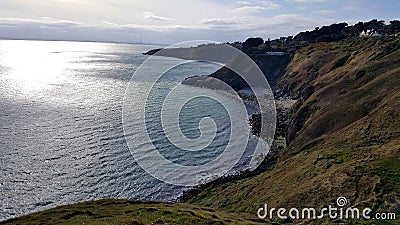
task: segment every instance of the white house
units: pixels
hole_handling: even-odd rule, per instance
[[[270,51],[272,52],[266,52],[266,55],[283,55],[286,53],[282,52],[274,52]]]

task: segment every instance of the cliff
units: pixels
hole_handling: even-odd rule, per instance
[[[374,211],[390,211],[399,213],[400,199],[400,57],[399,38],[387,37],[372,38],[354,38],[333,42],[312,44],[297,51],[283,76],[277,80],[275,87],[277,93],[290,96],[298,101],[291,110],[286,135],[288,147],[275,165],[259,175],[243,180],[230,182],[206,188],[189,202],[195,204],[229,211],[254,212],[265,203],[277,208],[290,206],[303,207],[320,207],[335,204],[335,200],[340,196],[345,196],[349,202],[349,206],[371,207]]]
[[[254,54],[250,56],[263,72],[270,84],[270,85],[274,85],[280,77],[284,74],[285,70],[291,59],[290,54],[278,55]],[[215,88],[213,83],[213,79],[210,79],[210,77],[218,79],[228,84],[234,89],[238,91],[249,86],[246,83],[241,77],[228,68],[224,67],[219,70],[213,73],[208,76],[197,76],[188,78],[183,81],[182,84],[200,87],[211,88]]]

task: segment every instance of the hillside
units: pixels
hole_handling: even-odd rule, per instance
[[[46,224],[63,225],[69,224],[73,225],[80,224],[103,225],[133,225],[156,224],[194,224],[192,225],[223,224],[241,225],[262,224],[253,216],[245,214],[218,212],[211,208],[189,205],[191,204],[166,203],[143,201],[115,200],[98,200],[100,201],[87,202],[66,206],[62,206],[42,212],[36,213],[21,217],[17,219],[12,219],[5,222],[0,222],[0,224],[28,224],[33,225]]]
[[[196,197],[191,199],[189,203],[231,211],[254,213],[265,203],[278,207],[320,207],[334,203],[339,196],[345,196],[352,206],[368,206],[377,211],[391,211],[400,212],[400,78],[400,47],[399,39],[391,38],[372,38],[353,38],[336,42],[318,43],[302,48],[295,54],[284,75],[277,83],[276,91],[297,100],[291,114],[286,136],[288,147],[276,164],[265,172],[254,177],[228,183],[204,190]]]

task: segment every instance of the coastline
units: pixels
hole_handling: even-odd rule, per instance
[[[195,197],[200,193],[205,190],[222,185],[227,183],[245,179],[256,176],[264,172],[273,166],[286,149],[287,147],[286,135],[285,131],[291,111],[291,109],[294,105],[297,102],[288,97],[280,97],[275,100],[276,109],[277,113],[277,123],[275,135],[271,148],[267,155],[263,161],[255,170],[251,170],[247,169],[242,171],[239,171],[235,174],[229,174],[218,178],[209,182],[193,187],[188,190],[183,192],[181,196],[178,197],[178,202],[184,203]],[[252,106],[257,105],[253,98],[241,99],[247,102]],[[249,124],[252,131],[257,124],[252,124],[249,120]],[[259,114],[259,110],[249,115],[252,116]],[[263,139],[258,135],[252,134],[259,139]]]
[[[44,223],[54,223],[62,221],[66,223],[87,222],[92,219],[102,224],[117,224],[126,222],[132,224],[206,224],[203,219],[217,224],[314,223],[333,223],[328,219],[317,221],[291,219],[270,221],[257,219],[257,209],[265,204],[275,207],[293,206],[298,207],[323,207],[330,204],[335,204],[338,196],[345,196],[349,201],[348,207],[371,207],[376,212],[399,212],[399,133],[399,101],[400,97],[398,73],[399,69],[399,39],[388,37],[381,38],[375,37],[365,38],[353,37],[342,41],[311,44],[298,50],[275,88],[277,111],[277,130],[273,147],[262,165],[254,171],[244,171],[233,176],[226,176],[184,192],[177,203],[119,200],[103,200],[64,206],[2,222],[0,224],[12,224],[17,221],[23,221],[27,224],[35,220]],[[334,222],[354,224],[358,221],[339,219]],[[376,224],[374,220],[360,222],[367,224]],[[139,220],[142,216],[149,220]],[[232,211],[232,215],[224,214]],[[393,224],[399,223],[398,218]]]

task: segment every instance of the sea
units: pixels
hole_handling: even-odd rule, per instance
[[[160,110],[160,97],[149,98],[142,91],[147,82],[132,80],[134,73],[149,56],[142,54],[147,51],[162,46],[150,45],[53,41],[0,40],[0,221],[62,205],[85,201],[108,198],[119,199],[135,199],[169,201],[176,201],[181,194],[190,188],[165,182],[150,174],[137,163],[130,147],[135,146],[155,146],[167,158],[176,163],[188,166],[203,164],[208,160],[215,159],[225,148],[233,131],[229,123],[230,117],[224,108],[214,99],[208,100],[200,98],[196,102],[187,103],[180,115],[180,129],[189,138],[197,138],[202,134],[198,125],[204,117],[211,118],[217,127],[215,139],[202,154],[192,153],[186,154],[166,139],[157,116]],[[143,143],[147,140],[130,133],[131,141],[141,144],[131,146],[127,142],[123,121],[123,109],[126,90],[129,84],[135,86],[138,92],[132,94],[138,98],[148,98],[148,107],[132,104],[139,108],[146,107],[147,117],[147,131],[151,143]],[[168,90],[172,89],[187,77],[210,74],[222,66],[207,62],[188,61],[170,70],[153,87],[152,95],[168,94]],[[245,169],[248,164],[244,156],[233,170],[238,171]],[[178,59],[159,57],[159,65]],[[137,124],[134,117],[129,127],[134,129]],[[195,90],[193,86],[186,90]],[[157,65],[148,70],[156,69]]]

